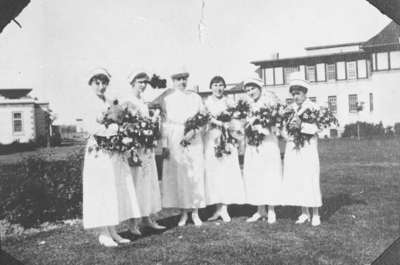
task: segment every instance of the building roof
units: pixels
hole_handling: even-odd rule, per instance
[[[373,37],[371,38],[363,44],[363,48],[369,48],[381,46],[395,45],[399,45],[400,47],[400,40],[399,42],[400,34],[400,25],[393,21],[386,26],[386,27]]]
[[[395,21],[399,24],[400,24],[400,1],[398,0],[367,0],[369,3],[373,5],[383,13]]]
[[[352,51],[326,54],[312,55],[297,57],[263,60],[250,62],[256,66],[267,67],[294,66],[302,64],[307,65],[307,64],[328,63],[345,59],[352,60],[367,59],[371,50],[377,51],[382,50],[400,50],[400,25],[393,21],[377,34],[365,42],[359,42],[339,44],[320,46],[306,47],[305,50],[310,51],[321,49],[335,48],[342,47],[360,45],[362,50],[358,51]]]
[[[368,53],[364,51],[353,51],[349,52],[345,52],[326,54],[317,55],[313,55],[298,57],[283,58],[274,60],[268,60],[252,61],[251,63],[257,66],[270,67],[275,67],[295,65],[304,64],[304,65],[320,63],[327,63],[334,62],[338,60],[343,60],[347,59],[352,60],[364,59],[368,57]]]
[[[308,51],[313,50],[323,49],[334,48],[344,47],[353,46],[361,45],[365,42],[354,42],[350,43],[336,44],[331,45],[317,46],[307,47],[304,49]]]
[[[0,89],[0,95],[6,98],[11,99],[17,99],[25,97],[33,90],[29,88],[6,88],[4,89]]]

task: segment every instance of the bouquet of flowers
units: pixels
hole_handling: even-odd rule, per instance
[[[270,133],[271,128],[275,126],[281,128],[284,118],[284,105],[278,103],[270,106],[265,106],[253,112],[251,121],[247,127],[246,126],[245,134],[247,138],[249,145],[259,146],[264,139],[266,135]]]
[[[230,155],[232,146],[233,144],[234,146],[238,144],[238,140],[232,135],[230,129],[225,126],[219,126],[213,125],[215,126],[221,130],[221,134],[218,138],[215,144],[214,148],[215,156],[220,159],[223,155]],[[222,123],[227,123],[232,121],[232,117],[234,112],[227,110],[220,112],[215,118],[216,120],[221,122]]]
[[[231,145],[235,145],[234,146],[238,143],[238,140],[232,136],[232,135],[228,130],[223,127],[221,135],[217,141],[216,145],[214,147],[215,156],[218,158],[224,157],[222,156],[225,155],[230,155],[231,153]]]
[[[283,121],[284,117],[284,112],[285,106],[281,104],[278,103],[271,106],[266,106],[261,108],[253,113],[253,116],[256,117],[256,121],[252,124],[255,125],[260,124],[263,128],[267,128],[270,129],[270,128],[275,126],[280,127]]]
[[[230,128],[228,128],[224,126],[220,126],[219,129],[221,130],[221,134],[217,140],[215,146],[214,145],[215,156],[219,158],[223,156],[224,155],[230,155],[231,153],[231,149],[232,145],[236,146],[238,144],[238,140],[231,134]],[[226,115],[226,113],[224,112],[219,115],[218,115],[216,119],[222,122],[229,122],[232,120],[230,116]]]
[[[235,105],[229,107],[224,111],[223,111],[215,117],[216,120],[224,123],[231,122],[235,120],[241,123],[240,119],[241,120],[245,119],[250,111],[250,104],[246,101],[240,98]],[[214,145],[215,156],[219,158],[223,156],[223,155],[227,155],[231,154],[231,145],[237,145],[239,141],[233,136],[231,132],[231,128],[227,128],[224,126],[218,126],[221,131],[221,135],[217,141],[215,147]]]
[[[299,149],[304,146],[305,142],[310,140],[320,129],[327,128],[333,125],[338,125],[338,122],[336,118],[333,113],[326,109],[308,108],[303,111],[298,115],[293,108],[289,107],[285,111],[284,117],[286,121],[286,129],[288,133],[293,139],[295,145],[295,149]]]
[[[245,130],[245,134],[247,139],[247,143],[250,145],[258,147],[262,142],[265,138],[266,134],[265,134],[259,130],[256,129],[251,126],[247,126]]]
[[[232,119],[232,113],[226,110],[227,111],[223,111],[216,116],[216,120],[223,122],[230,122]]]
[[[160,138],[160,134],[158,125],[159,124],[148,118],[142,117],[139,115],[132,115],[128,109],[116,104],[112,106],[103,114],[103,118],[98,121],[108,129],[108,133],[101,135],[94,135],[96,142],[96,146],[90,147],[89,152],[93,150],[97,151],[102,150],[112,152],[117,152],[122,153],[129,152],[128,162],[132,166],[141,166],[141,161],[139,157],[138,150],[141,148],[149,149],[155,147],[155,141]]]
[[[193,117],[188,119],[185,123],[184,126],[184,139],[181,140],[180,144],[184,147],[190,145],[190,141],[195,135],[197,130],[204,126],[208,123],[210,119],[210,115],[208,113],[204,113],[198,112]]]
[[[326,108],[321,108],[317,121],[318,127],[322,129],[327,128],[333,126],[339,126],[339,123],[337,119],[333,113],[327,108],[325,107]]]
[[[160,134],[158,122],[154,122],[151,118],[142,117],[142,116],[137,115],[132,117],[132,119],[128,122],[123,124],[122,131],[125,135],[133,140],[137,141],[140,147],[146,149],[153,149],[156,145],[156,141],[161,138],[161,134]]]
[[[156,147],[156,141],[160,139],[161,135],[159,129],[158,122],[154,122],[152,119],[135,115],[130,118],[127,122],[123,124],[121,132],[124,136],[123,140],[124,144],[129,148],[130,154],[128,161],[131,166],[141,166],[141,161],[138,154],[138,149],[142,148],[146,150]]]
[[[104,112],[103,112],[101,117],[98,120],[99,123],[103,125],[107,128],[111,125],[115,124],[116,125],[122,125],[126,120],[130,118],[130,113],[127,109],[122,106],[118,104],[113,104]]]
[[[227,109],[227,112],[231,113],[231,117],[234,119],[245,119],[250,111],[250,104],[246,101],[242,99],[241,99],[237,101],[236,105]]]
[[[158,119],[160,118],[162,113],[162,109],[160,105],[156,104],[151,107],[151,109],[149,106],[149,116],[152,118]]]
[[[89,151],[95,150],[96,151],[102,150],[116,152],[124,152],[128,150],[127,146],[122,142],[124,136],[121,132],[121,127],[123,123],[126,118],[130,118],[130,113],[124,108],[121,105],[115,104],[110,106],[106,111],[102,113],[101,117],[96,121],[103,125],[107,129],[103,132],[100,132],[94,135],[94,140],[95,138],[97,144],[93,147],[89,147]]]

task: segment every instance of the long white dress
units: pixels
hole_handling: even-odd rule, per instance
[[[246,141],[243,176],[246,196],[246,203],[259,206],[260,205],[270,205],[274,206],[280,204],[281,189],[282,181],[282,165],[278,140],[275,134],[267,129],[265,129],[266,137],[258,147],[247,144],[247,139]],[[258,109],[263,106],[267,106],[276,103],[273,99],[267,96],[263,96],[256,102],[251,102],[251,110],[253,111]]]
[[[300,150],[296,150],[292,139],[289,138],[286,145],[284,164],[282,194],[282,205],[300,206],[307,207],[318,207],[322,206],[322,199],[320,187],[320,167],[318,149],[318,140],[317,136],[313,136],[309,142],[306,141],[304,147],[300,148]],[[300,109],[293,102],[293,106],[299,114],[308,107],[313,108],[317,107],[315,104],[308,100],[306,100]]]
[[[214,150],[215,144],[221,135],[221,130],[217,128],[209,126],[204,136],[205,160],[205,192],[207,205],[220,203],[227,204],[243,204],[245,200],[244,187],[241,171],[238,158],[238,148],[229,143],[231,154],[216,158]],[[229,105],[228,99],[225,97],[219,99],[211,95],[205,102],[206,109],[215,117],[222,112],[226,110]]]
[[[131,167],[132,176],[135,184],[136,194],[138,202],[140,209],[141,216],[145,217],[158,212],[161,210],[161,201],[160,188],[158,180],[158,175],[156,166],[155,155],[154,150],[150,150],[141,149],[139,152],[139,156],[143,164],[139,167]],[[147,106],[143,100],[135,97],[131,97],[130,101],[133,105],[138,113],[145,117],[149,117],[149,111]]]
[[[197,112],[202,111],[204,107],[200,96],[193,92],[182,91],[175,89],[165,96],[162,102],[162,106],[164,114],[163,131],[163,147],[168,147],[170,152],[169,159],[164,159],[163,166],[162,193],[162,205],[166,208],[179,208],[184,209],[201,208],[206,206],[205,200],[204,183],[204,165],[203,142],[201,132],[197,133],[189,146],[185,147],[181,146],[179,142],[183,139],[184,133],[184,122],[189,118],[193,117]]]
[[[106,129],[95,121],[97,118],[108,106],[98,98],[94,96],[83,99],[88,103],[86,112],[83,114],[86,130],[90,133],[90,137],[86,146],[83,171],[83,225],[85,229],[108,226],[114,226],[127,219],[140,217],[140,212],[136,197],[136,193],[128,164],[125,157],[119,154],[111,154],[103,151],[95,152],[96,151],[89,152],[88,148],[96,143],[93,134],[97,134],[102,132]]]

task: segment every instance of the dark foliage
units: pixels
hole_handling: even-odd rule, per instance
[[[393,131],[393,127],[389,126],[385,128],[381,122],[377,124],[364,122],[356,122],[358,123],[353,123],[351,124],[345,125],[344,131],[342,135],[344,137],[357,137],[357,124],[359,125],[359,131],[360,137],[369,138],[373,137],[386,136],[392,136],[395,134],[396,130],[396,124],[394,127],[394,133]],[[400,125],[397,125],[397,133],[400,133]]]
[[[83,163],[83,153],[73,153],[67,160],[50,161],[42,157],[37,157],[33,156],[24,158],[20,163],[12,165],[3,166],[2,170],[6,172],[11,172],[14,174],[4,174],[0,179],[0,219],[6,218],[13,223],[19,223],[25,227],[29,227],[37,225],[46,221],[54,221],[79,217],[81,215],[82,195],[82,182],[81,175]]]

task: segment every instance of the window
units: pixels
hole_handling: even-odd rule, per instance
[[[315,66],[306,66],[306,79],[311,82],[315,82],[316,80],[316,71]]]
[[[358,60],[357,63],[357,68],[358,78],[367,78],[367,71],[366,64],[366,60]]]
[[[287,106],[288,105],[293,103],[293,98],[287,98],[286,101]]]
[[[318,64],[316,65],[317,71],[317,80],[320,81],[326,81],[325,72],[325,64]]]
[[[264,76],[265,78],[265,84],[268,85],[274,85],[274,77],[273,68],[267,68],[266,67]]]
[[[357,94],[353,94],[349,95],[349,112],[357,112],[357,104],[358,100],[357,98]]]
[[[278,68],[274,68],[275,78],[275,85],[280,85],[284,84],[283,73],[283,68],[281,67],[276,67]]]
[[[327,80],[336,80],[336,65],[334,64],[327,64],[326,66],[326,70]]]
[[[313,102],[316,102],[316,97],[309,97],[309,100]]]
[[[335,96],[328,96],[328,107],[330,111],[336,113],[337,111],[337,97]]]
[[[350,80],[357,79],[357,73],[356,62],[354,61],[350,61],[352,62],[346,62],[347,72],[347,79]]]
[[[337,62],[336,66],[337,72],[337,79],[340,80],[344,80],[346,79],[345,66],[345,62]]]
[[[390,54],[390,68],[393,69],[400,69],[400,51],[391,51]]]
[[[372,112],[374,108],[373,101],[373,93],[369,93],[369,98],[370,112]]]
[[[15,133],[21,133],[23,132],[22,119],[22,112],[14,112],[12,113],[13,131]]]
[[[294,72],[298,72],[299,71],[299,67],[297,66],[293,67],[286,67],[284,68],[284,72],[285,82],[286,84],[289,83],[290,78],[290,74]]]
[[[386,52],[379,52],[381,53],[377,53],[377,70],[387,70],[388,68],[388,53]]]

